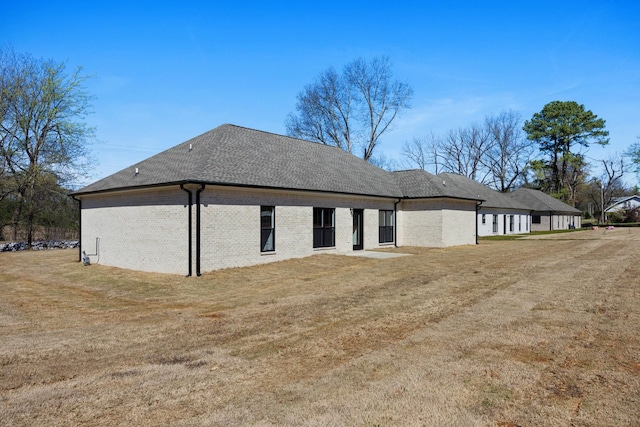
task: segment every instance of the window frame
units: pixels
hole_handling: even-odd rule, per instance
[[[313,207],[313,248],[328,248],[335,247],[335,208],[331,208]]]
[[[266,253],[275,252],[276,248],[275,233],[275,206],[261,205],[260,208],[260,249],[261,253]],[[266,212],[270,212],[270,222],[269,227],[265,227],[265,223],[263,220],[268,216],[262,215]],[[269,239],[271,239],[270,249],[268,246]]]
[[[395,239],[394,226],[395,228],[395,214],[394,210],[389,210],[379,209],[379,244],[390,243],[394,243]]]

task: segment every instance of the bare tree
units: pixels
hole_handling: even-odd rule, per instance
[[[342,79],[332,67],[322,72],[314,84],[307,85],[303,91],[299,93],[297,105],[298,115],[289,114],[285,123],[288,135],[329,145],[334,145],[349,152],[353,151],[351,124],[352,120],[353,101],[351,92]]]
[[[638,141],[631,145],[628,150],[623,154],[629,158],[633,172],[635,172],[638,178],[640,179],[640,137],[638,137]]]
[[[0,154],[5,177],[2,182],[11,186],[4,191],[9,191],[16,202],[13,217],[14,226],[19,220],[27,227],[29,246],[32,239],[33,229],[45,192],[55,191],[58,186],[85,171],[89,155],[88,142],[93,138],[94,130],[81,122],[89,112],[91,98],[82,87],[86,77],[82,76],[80,67],[70,74],[66,72],[64,63],[57,63],[51,60],[36,59],[26,54],[21,55],[9,50],[0,52]]]
[[[624,191],[624,187],[622,179],[629,167],[623,155],[618,154],[614,154],[607,159],[601,160],[603,168],[603,172],[601,177],[601,181],[604,186],[603,194],[604,198],[603,204],[605,208],[611,204],[612,199],[622,195]]]
[[[409,165],[423,169],[434,168],[436,174],[445,171],[463,175],[503,192],[511,191],[520,181],[525,181],[527,168],[535,147],[525,139],[521,129],[522,121],[519,113],[509,110],[494,116],[487,116],[483,124],[474,123],[466,127],[450,130],[443,139],[431,134],[430,138],[415,138],[403,146],[402,154]]]
[[[485,163],[489,169],[491,174],[490,180],[493,187],[500,192],[507,192],[515,188],[519,181],[523,180],[524,173],[534,151],[534,147],[524,136],[522,129],[522,120],[520,114],[510,109],[495,116],[486,117],[485,124],[493,142],[487,154]]]
[[[486,184],[489,180],[490,172],[487,166],[487,162],[486,157],[493,144],[491,136],[486,127],[475,123],[466,128],[459,128],[448,133],[442,142],[440,149],[442,164],[442,171],[449,172],[465,176],[481,183]]]
[[[626,158],[619,154],[614,154],[607,159],[598,161],[602,164],[603,170],[599,177],[594,177],[579,184],[576,198],[577,204],[580,208],[587,211],[591,214],[597,213],[600,222],[604,222],[604,211],[612,202],[614,198],[630,194],[633,192],[629,189],[625,188],[622,179],[629,167]]]
[[[391,129],[392,123],[401,112],[409,108],[413,92],[407,83],[392,79],[391,65],[388,58],[382,57],[367,62],[360,58],[346,65],[341,75],[331,68],[321,73],[317,80],[308,86],[299,94],[296,106],[297,114],[290,113],[285,121],[285,125],[288,135],[338,147],[352,153],[357,149],[362,150],[362,157],[366,160],[371,159],[382,135]]]
[[[405,142],[401,153],[405,160],[405,164],[410,168],[417,168],[430,171],[436,174],[441,173],[441,156],[440,152],[441,140],[433,132],[427,137],[415,137],[410,141]]]

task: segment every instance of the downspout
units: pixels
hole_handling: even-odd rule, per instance
[[[78,238],[79,242],[78,249],[78,262],[82,262],[82,200],[75,197],[76,196],[71,196],[72,199],[78,202],[79,214],[79,223],[78,221],[79,229],[79,234]]]
[[[201,276],[201,270],[200,266],[201,256],[201,223],[200,194],[205,188],[205,184],[201,184],[201,186],[196,192],[196,274],[198,277]]]
[[[394,227],[394,247],[397,248],[398,248],[397,239],[397,230],[398,226],[397,225],[398,221],[397,214],[397,205],[403,200],[401,199],[397,199],[399,200],[394,203],[394,218],[395,222]]]
[[[475,241],[476,245],[479,244],[478,235],[479,231],[479,227],[478,223],[479,219],[478,220],[479,212],[480,208],[482,204],[482,201],[479,201],[476,205],[476,216],[475,223],[476,227],[475,236]]]
[[[532,228],[531,230],[533,224],[532,219],[533,219],[533,215],[535,211],[533,210],[532,209],[529,213],[528,224],[528,230],[530,234],[532,232]]]
[[[192,191],[185,188],[184,184],[180,184],[181,189],[188,193],[188,272],[187,277],[192,276],[192,206],[193,202],[192,195]]]

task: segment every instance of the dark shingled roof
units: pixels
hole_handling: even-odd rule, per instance
[[[422,170],[388,172],[338,148],[233,125],[225,124],[91,184],[74,193],[78,195],[111,191],[188,183],[199,183],[220,185],[314,191],[395,198],[427,198],[446,197],[471,200],[482,200],[482,197],[453,182],[443,184],[443,179]]]
[[[447,182],[447,180],[429,173],[423,170],[418,169],[414,170],[409,170],[392,172],[395,180],[402,190],[403,194],[406,198],[425,198],[446,197],[473,200],[483,200],[483,198],[472,193],[462,186],[458,185],[454,182]]]
[[[78,195],[106,191],[192,182],[225,185],[317,191],[398,198],[402,197],[402,192],[388,172],[337,148],[261,131],[225,124],[87,186],[73,194]]]
[[[449,173],[440,173],[438,175],[442,180],[462,188],[483,200],[482,207],[509,209],[527,211],[531,210],[530,208],[514,199],[507,197],[506,194],[496,191],[465,176]]]
[[[562,202],[540,191],[526,188],[521,188],[507,195],[509,197],[525,205],[534,211],[543,212],[549,212],[569,214],[581,214],[581,211]]]

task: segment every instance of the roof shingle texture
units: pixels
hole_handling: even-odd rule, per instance
[[[402,193],[388,172],[337,148],[293,138],[226,124],[191,139],[87,186],[75,193],[81,194],[131,188],[192,182],[211,184],[305,190],[390,197],[401,197]]]
[[[483,200],[479,197],[461,186],[457,185],[453,182],[447,182],[440,177],[429,173],[423,170],[417,169],[415,170],[397,171],[392,173],[396,181],[402,190],[404,197],[411,198],[445,197],[458,198],[473,200]]]
[[[482,207],[493,208],[510,209],[515,210],[528,211],[532,209],[518,201],[507,197],[505,193],[501,193],[465,176],[449,173],[440,173],[438,175],[442,180],[466,190],[476,197],[483,200]]]
[[[136,188],[191,183],[314,191],[396,198],[418,198],[447,197],[472,200],[482,199],[458,185],[443,185],[441,179],[423,170],[388,172],[338,148],[233,125],[225,124],[142,161],[83,188],[73,194],[77,195]]]
[[[524,188],[520,188],[514,192],[508,193],[508,197],[521,203],[529,207],[531,210],[541,212],[552,212],[574,214],[581,214],[580,210],[568,205],[561,201],[538,190]]]

